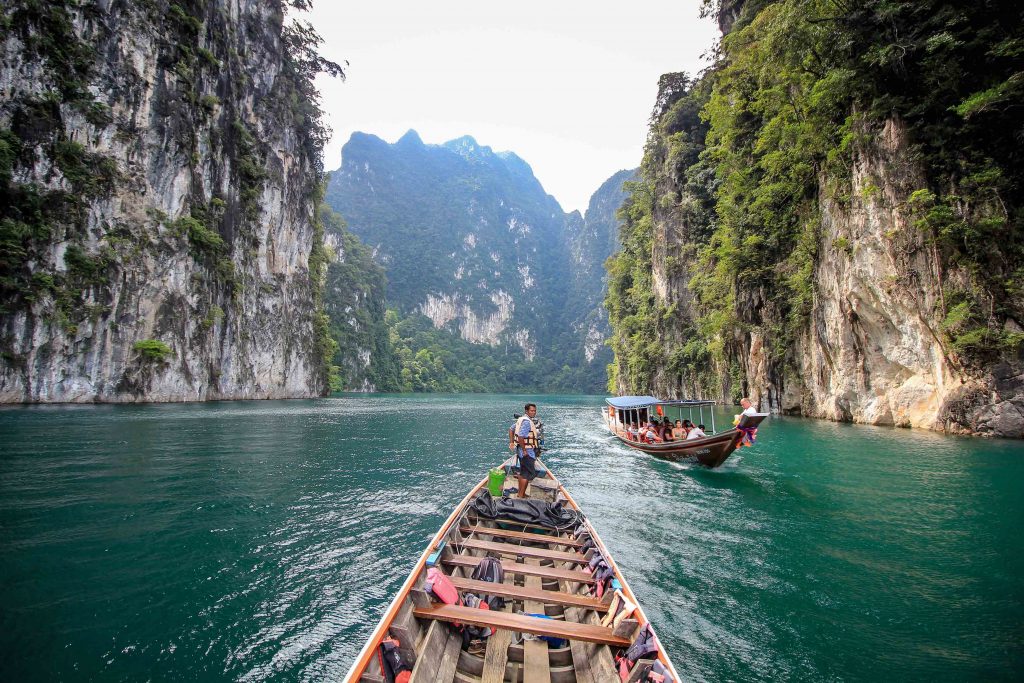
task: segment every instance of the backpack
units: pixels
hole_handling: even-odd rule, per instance
[[[504,579],[504,571],[499,559],[489,556],[482,558],[472,573],[472,579],[475,580],[496,583],[502,583]],[[501,596],[483,594],[478,597],[487,604],[489,609],[494,610],[499,610],[503,609],[505,602]]]
[[[489,627],[479,626],[475,626],[467,624],[463,626],[463,645],[466,646],[473,640],[478,640],[487,638],[496,631]],[[489,610],[489,606],[487,602],[481,599],[472,593],[466,593],[462,599],[462,605],[468,607]]]
[[[379,646],[378,653],[382,676],[387,683],[407,683],[411,677],[411,668],[401,657],[398,641],[390,638],[384,638]]]
[[[624,682],[630,677],[630,671],[635,665],[637,661],[646,655],[658,652],[660,646],[649,624],[645,624],[633,643],[624,653],[616,657],[619,668],[620,679]]]

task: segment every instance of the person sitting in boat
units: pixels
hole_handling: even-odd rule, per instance
[[[639,432],[637,428],[635,423],[629,422],[626,430],[627,438],[634,441],[639,439]]]
[[[683,421],[683,427],[684,431],[687,436],[695,427],[692,422],[688,419]]]
[[[692,440],[706,437],[706,433],[704,431],[704,425],[700,424],[692,429],[687,435],[686,440]]]
[[[683,426],[682,420],[677,419],[674,426],[672,430],[672,435],[674,440],[680,441],[685,439],[686,435],[686,431]]]
[[[672,422],[666,417],[661,426],[661,434],[662,440],[666,442],[670,442],[674,440]]]
[[[743,397],[740,403],[743,410],[741,415],[746,416],[753,416],[758,414],[757,410],[753,407],[752,403],[749,398]]]
[[[525,498],[528,485],[536,476],[536,460],[539,443],[537,431],[534,421],[537,411],[537,404],[529,403],[524,406],[524,414],[517,421],[515,428],[515,434],[519,459],[518,498]]]
[[[642,434],[644,440],[648,443],[659,443],[663,441],[658,434],[657,426],[652,422],[648,422]]]

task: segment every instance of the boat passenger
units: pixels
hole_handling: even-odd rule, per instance
[[[664,442],[669,442],[674,440],[672,425],[670,420],[667,417],[663,422],[661,429],[661,435]]]
[[[515,427],[515,432],[519,462],[520,473],[518,479],[518,498],[525,498],[528,485],[536,476],[536,460],[539,443],[536,427],[533,421],[537,413],[537,406],[533,403],[529,403],[524,406],[524,415],[519,418]]]
[[[704,431],[704,425],[700,424],[692,429],[687,435],[686,440],[690,440],[707,437]]]
[[[644,439],[649,443],[659,443],[663,441],[658,434],[657,428],[653,422],[648,422],[643,433]]]
[[[683,427],[684,431],[687,435],[695,428],[692,422],[688,419],[683,421]]]
[[[635,423],[631,422],[628,425],[627,434],[628,438],[635,441],[639,439],[639,431]]]
[[[682,420],[677,419],[675,422],[675,425],[672,430],[672,435],[674,440],[684,440],[686,436],[686,432],[683,426]]]

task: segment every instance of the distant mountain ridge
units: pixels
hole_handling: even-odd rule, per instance
[[[527,162],[512,152],[497,152],[466,135],[439,145],[427,144],[412,129],[393,144],[366,133],[354,133],[342,151],[342,166],[331,175],[325,201],[338,212],[386,271],[388,305],[404,317],[426,316],[434,327],[475,344],[489,345],[500,364],[530,366],[523,389],[600,391],[605,383],[605,365],[611,357],[602,353],[608,325],[600,305],[603,297],[603,261],[615,250],[617,230],[614,213],[624,196],[620,181],[612,182],[584,217],[577,212],[566,214],[555,198],[546,193]]]

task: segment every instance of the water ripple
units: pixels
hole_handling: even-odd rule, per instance
[[[328,400],[152,406],[35,407],[0,410],[0,601],[3,680],[321,680],[341,678],[439,523],[492,463],[505,456],[505,431],[525,397],[375,396]],[[1024,522],[1024,453],[1019,443],[954,438],[923,432],[782,419],[766,422],[757,447],[737,454],[718,470],[652,459],[601,433],[600,399],[547,397],[540,401],[551,449],[546,458],[598,528],[687,680],[1013,679],[1023,670],[1024,547],[1018,530]]]

